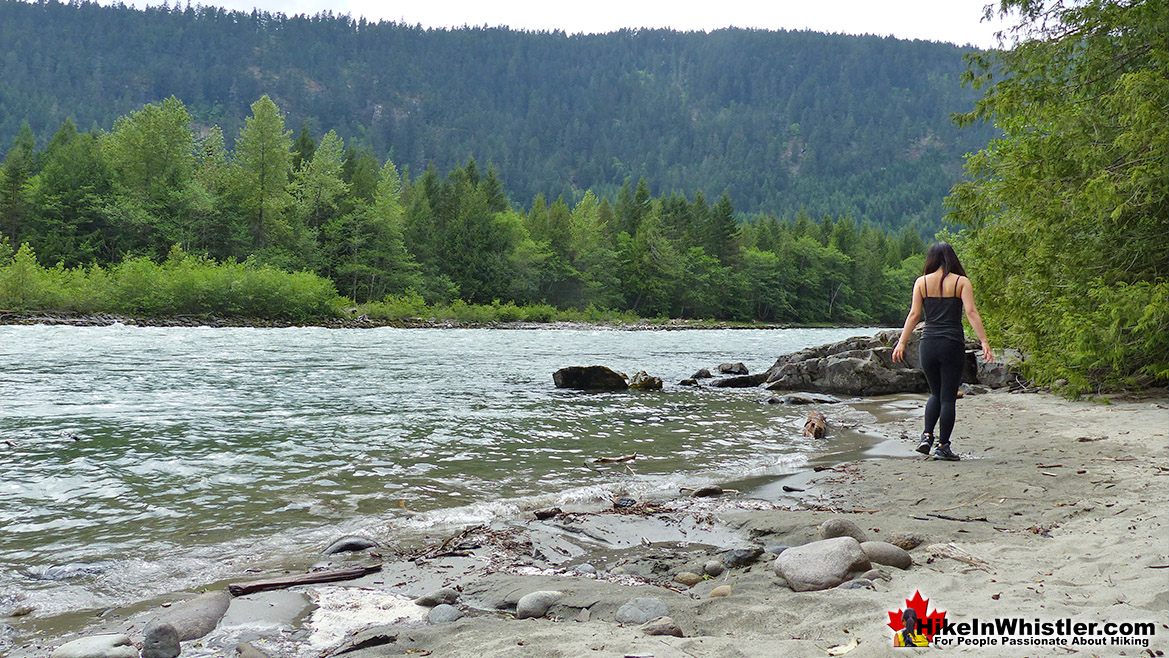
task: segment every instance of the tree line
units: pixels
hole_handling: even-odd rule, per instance
[[[512,205],[496,166],[481,167],[472,157],[443,175],[433,164],[416,176],[328,131],[317,138],[304,126],[294,138],[276,104],[266,95],[256,102],[229,150],[223,132],[214,126],[197,135],[185,105],[174,96],[119,117],[112,130],[83,132],[67,119],[41,150],[25,126],[0,165],[0,233],[11,250],[24,243],[42,264],[67,270],[115,266],[127,260],[175,261],[175,248],[194,257],[319,275],[356,304],[410,295],[429,303],[547,305],[561,309],[607,309],[650,317],[707,318],[810,323],[896,323],[904,309],[904,291],[920,263],[921,239],[911,227],[894,234],[845,216],[813,218],[803,211],[788,217],[737,214],[727,191],[708,201],[705,193],[654,195],[645,179],[627,179],[611,199],[588,190],[574,203],[537,194],[525,209]]]
[[[218,124],[229,137],[242,130],[252,101],[267,94],[283,109],[291,126],[307,125],[318,138],[331,128],[348,144],[390,155],[399,166],[421,172],[432,160],[443,173],[463,164],[472,153],[488,156],[507,173],[514,200],[527,204],[539,191],[574,206],[590,188],[598,196],[614,197],[626,178],[644,178],[660,191],[728,190],[740,210],[793,216],[802,207],[814,217],[845,214],[895,231],[910,221],[926,236],[941,227],[942,199],[960,177],[963,154],[977,150],[997,134],[990,124],[959,132],[948,114],[967,110],[978,94],[959,85],[964,49],[953,44],[807,32],[732,29],[693,34],[652,28],[586,36],[492,28],[432,29],[323,13],[313,16],[228,11],[217,7],[165,2],[145,9],[78,2],[0,0],[0,143],[7,145],[27,119],[41,147],[65,118],[73,118],[83,131],[111,130],[117,118],[173,95],[183,100],[200,130]]]

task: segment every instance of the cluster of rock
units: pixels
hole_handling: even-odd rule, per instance
[[[227,591],[221,590],[204,594],[165,610],[148,623],[145,629],[141,652],[134,644],[130,636],[123,634],[107,634],[85,637],[63,644],[52,652],[51,658],[174,658],[181,653],[181,642],[202,638],[214,630],[230,606],[231,596]]]
[[[852,521],[844,518],[833,518],[822,523],[817,531],[821,539],[800,546],[781,549],[775,561],[775,571],[793,591],[810,591],[827,589],[850,583],[849,587],[872,587],[874,578],[889,579],[875,565],[888,566],[903,570],[911,567],[914,561],[906,550],[890,542],[870,541],[864,531]]]
[[[556,387],[580,390],[603,391],[615,391],[631,389],[640,390],[660,390],[663,384],[661,379],[640,371],[631,378],[606,366],[594,365],[592,366],[572,366],[560,369],[553,373],[553,380]]]

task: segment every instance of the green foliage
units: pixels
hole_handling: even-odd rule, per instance
[[[1026,350],[1028,374],[1043,384],[1066,378],[1071,395],[1094,388],[1144,384],[1169,378],[1169,328],[1165,289],[1169,265],[1169,82],[1169,48],[1164,37],[1169,20],[1166,0],[1092,0],[1068,6],[1025,0],[1003,0],[1001,10],[1019,10],[1022,20],[1016,32],[1026,39],[1011,50],[973,57],[967,79],[986,93],[973,110],[960,121],[992,120],[1006,135],[966,160],[967,179],[956,186],[947,202],[953,207],[952,219],[966,227],[961,246],[973,272],[990,331],[997,339]]]

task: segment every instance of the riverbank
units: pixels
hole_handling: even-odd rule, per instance
[[[1164,502],[1169,496],[1166,394],[1111,398],[1109,404],[1069,401],[1048,395],[995,393],[961,399],[955,445],[964,461],[953,463],[924,460],[912,452],[922,398],[897,395],[876,401],[885,458],[856,461],[779,480],[749,496],[730,493],[714,498],[670,497],[643,499],[621,509],[572,508],[547,519],[507,519],[433,536],[422,534],[341,559],[305,556],[342,565],[379,563],[383,570],[359,580],[248,595],[234,599],[220,626],[201,641],[184,643],[183,656],[228,655],[237,642],[247,641],[272,656],[323,655],[345,644],[348,631],[377,626],[362,636],[370,645],[345,655],[522,656],[717,656],[840,655],[893,655],[889,617],[918,591],[953,622],[1013,618],[1108,623],[1154,622],[1155,635],[1143,645],[1070,646],[1061,649],[995,646],[966,649],[970,655],[1154,655],[1169,648],[1164,612],[1169,603],[1169,537]],[[909,534],[921,542],[909,551],[914,563],[907,571],[886,566],[855,584],[818,592],[793,592],[775,575],[772,558],[754,559],[732,549],[793,547],[817,539],[817,527],[833,517],[851,520],[873,541]],[[111,612],[85,632],[128,632],[139,640],[146,622],[160,612],[159,602]],[[656,599],[684,636],[649,635],[625,607],[633,599]],[[410,600],[442,587],[455,589],[457,621],[428,624],[430,610]],[[536,591],[560,592],[538,618],[515,619],[519,598]],[[65,639],[59,624],[45,623],[45,639],[16,648],[14,656],[42,655]],[[675,580],[683,572],[708,573],[691,588]]]

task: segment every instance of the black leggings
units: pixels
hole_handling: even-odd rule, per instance
[[[921,340],[919,350],[920,364],[928,382],[931,393],[925,408],[925,433],[933,434],[935,425],[940,422],[940,431],[937,437],[940,444],[949,444],[955,420],[955,403],[965,364],[965,345],[952,340],[934,338]]]

